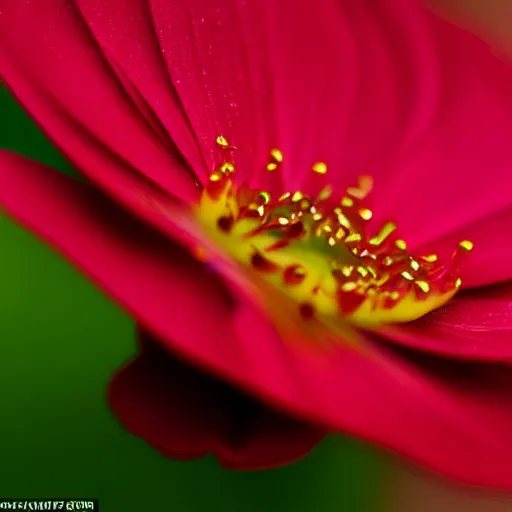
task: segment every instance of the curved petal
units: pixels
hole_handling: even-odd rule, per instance
[[[508,141],[512,132],[512,102],[509,92],[512,82],[512,64],[498,58],[487,45],[472,35],[433,16],[427,17],[436,52],[437,86],[438,96],[429,126],[413,149],[403,154],[394,164],[394,168],[387,176],[386,193],[376,198],[375,211],[380,216],[392,217],[399,225],[400,235],[407,240],[411,248],[427,247],[436,250],[462,239],[477,239],[482,252],[474,258],[483,260],[495,270],[481,276],[482,260],[473,268],[468,267],[466,284],[477,285],[503,281],[511,277],[510,268],[502,263],[507,259],[491,248],[501,235],[504,244],[508,245],[507,234],[512,221],[510,188],[512,177],[508,169],[512,156],[512,149]]]
[[[221,132],[238,148],[234,156],[240,169],[260,185],[281,177],[287,189],[320,188],[328,181],[337,186],[347,186],[361,173],[386,172],[394,155],[411,147],[429,126],[435,111],[438,93],[436,39],[422,10],[416,2],[402,1],[395,2],[319,0],[312,9],[310,3],[302,0],[294,3],[228,0],[221,2],[202,0],[182,1],[151,0],[151,11],[169,73],[195,132],[208,144]],[[271,178],[263,171],[271,147],[279,147],[286,157],[279,174],[274,173]],[[333,171],[330,176],[311,181],[311,164],[325,160]]]
[[[313,9],[303,0],[290,4],[285,2],[225,0],[221,3],[206,1],[128,0],[120,10],[116,1],[24,2],[6,0],[0,14],[0,72],[31,113],[89,177],[127,205],[127,192],[142,186],[140,174],[172,193],[191,201],[197,194],[170,139],[202,180],[218,157],[211,147],[220,132],[239,148],[235,155],[242,173],[264,186],[270,175],[262,171],[270,148],[278,145],[286,155],[281,172],[272,175],[281,177],[287,188],[321,188],[327,180],[340,187],[351,184],[358,173],[372,174],[376,177],[375,222],[394,219],[411,248],[434,245],[444,236],[472,238],[474,224],[510,208],[510,136],[512,132],[511,66],[499,60],[482,41],[424,11],[419,2],[400,0],[395,2],[320,0]],[[492,250],[479,253],[487,268],[483,278],[481,261],[469,272],[468,287],[510,279],[510,270]],[[317,160],[326,160],[332,171],[326,176],[312,176],[308,167]]]
[[[127,91],[133,91],[132,97],[137,100],[141,111],[148,110],[151,117],[168,132],[172,139],[192,168],[203,180],[207,178],[208,168],[205,164],[200,145],[177,95],[173,84],[167,72],[164,58],[160,50],[157,34],[149,8],[149,3],[145,0],[128,0],[123,3],[123,9],[119,9],[118,0],[106,0],[99,2],[88,0],[74,0],[76,5],[107,60]]]
[[[374,203],[375,223],[394,219],[411,248],[439,241],[446,233],[471,239],[475,223],[511,207],[509,163],[512,157],[509,141],[512,134],[512,66],[498,59],[482,41],[425,11],[419,2],[400,0],[396,2],[320,0],[313,9],[300,3],[228,0],[218,4],[207,0],[180,1],[151,0],[151,9],[162,50],[172,80],[199,140],[210,141],[221,132],[238,148],[234,157],[255,181],[275,180],[261,175],[270,147],[281,147],[286,157],[279,173],[287,190],[320,188],[328,181],[339,187],[350,185],[358,174],[373,174],[376,181]],[[482,284],[509,279],[510,270],[496,263],[493,274],[479,279],[480,265],[470,271],[472,282]],[[312,162],[324,159],[332,170],[321,178],[309,171]],[[484,259],[500,263],[488,250]]]
[[[460,266],[460,273],[464,289],[476,288],[499,283],[512,279],[512,236],[512,206],[484,217],[475,222],[470,222],[437,239],[423,246],[419,251],[423,254],[437,253],[442,258],[449,258],[457,244],[462,240],[469,239],[474,243],[474,248],[470,254],[465,257]]]
[[[15,0],[7,0],[2,3],[0,14],[0,76],[28,111],[84,175],[102,187],[117,199],[124,200],[131,189],[139,189],[146,180],[163,189],[169,194],[190,201],[198,194],[195,181],[170,139],[146,115],[107,62],[73,2],[54,0],[42,2],[19,2]]]
[[[235,389],[187,365],[169,354],[145,331],[140,332],[141,354],[114,377],[110,387],[109,396],[110,403],[120,421],[128,430],[144,439],[165,455],[176,459],[191,459],[200,457],[212,452],[224,467],[241,470],[265,469],[289,463],[303,457],[317,445],[325,435],[325,431],[315,426],[300,422],[268,407]]]
[[[510,367],[487,364],[450,363],[392,350],[369,340],[358,348],[339,343],[334,350],[327,351],[305,340],[281,338],[265,316],[241,290],[231,286],[231,294],[215,275],[154,233],[144,229],[120,212],[109,210],[90,189],[57,174],[49,175],[34,164],[27,163],[24,178],[4,172],[0,173],[0,198],[9,212],[63,252],[149,329],[171,353],[184,357],[199,367],[257,397],[268,405],[300,419],[361,437],[412,458],[439,472],[467,483],[512,489],[512,387]]]
[[[512,282],[503,285],[462,292],[443,307],[414,322],[390,327],[379,333],[394,342],[400,343],[412,349],[436,353],[445,356],[510,363],[512,359]]]

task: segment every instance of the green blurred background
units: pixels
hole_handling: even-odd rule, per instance
[[[211,510],[252,512],[292,510],[296,511],[353,512],[379,510],[381,463],[376,454],[353,440],[334,438],[328,439],[306,459],[292,466],[272,471],[249,473],[235,473],[221,469],[212,458],[186,463],[179,463],[163,458],[138,439],[128,434],[117,424],[106,405],[105,392],[109,377],[134,351],[133,325],[129,319],[54,253],[0,214],[0,427],[0,497],[80,497],[99,498],[102,512],[150,512],[154,510],[186,511]],[[63,172],[73,172],[70,167],[4,90],[0,89],[0,147],[10,149],[53,166]]]

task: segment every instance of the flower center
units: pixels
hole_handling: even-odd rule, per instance
[[[473,244],[467,240],[460,242],[449,260],[441,262],[436,254],[413,255],[408,252],[406,242],[396,237],[396,224],[388,222],[377,233],[369,233],[366,227],[373,213],[363,204],[372,187],[372,179],[368,176],[361,177],[357,186],[348,188],[341,198],[333,199],[331,187],[324,188],[315,198],[299,191],[288,191],[276,198],[264,190],[256,190],[234,180],[236,171],[229,158],[232,149],[223,136],[216,141],[224,150],[223,163],[212,173],[195,212],[198,220],[214,243],[221,247],[261,282],[279,290],[294,302],[301,319],[343,319],[360,328],[375,329],[384,324],[412,321],[445,304],[461,287],[461,280],[457,273],[461,257],[472,249]],[[284,159],[281,151],[273,149],[267,167],[268,172],[277,172]],[[327,174],[327,164],[320,162],[313,165],[312,172]]]

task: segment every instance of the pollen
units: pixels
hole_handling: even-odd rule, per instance
[[[312,169],[315,173],[322,174],[326,174],[327,172],[327,165],[323,162],[318,162],[314,164],[313,163]]]
[[[227,148],[229,147],[229,144],[227,140],[224,136],[220,135],[219,135],[216,140],[216,142],[220,147]]]
[[[284,158],[283,154],[279,149],[275,149],[275,148],[270,151],[271,156],[276,163],[282,163]]]
[[[445,304],[463,286],[458,270],[462,257],[474,249],[471,241],[463,240],[457,244],[451,256],[442,262],[437,254],[410,254],[406,241],[396,236],[400,227],[391,221],[376,229],[368,222],[374,215],[364,202],[374,187],[371,176],[362,176],[357,183],[344,190],[335,190],[330,184],[320,183],[317,195],[310,195],[304,190],[254,189],[238,179],[235,165],[225,157],[223,162],[213,171],[195,211],[208,236],[256,280],[295,303],[298,319],[314,320],[313,324],[325,321],[331,326],[339,320],[367,329],[377,329],[383,325],[414,320]],[[268,171],[278,171],[284,159],[282,151],[275,148],[269,151]],[[313,175],[326,175],[327,163],[318,160],[311,168]],[[220,149],[233,148],[222,135],[215,140]],[[202,260],[208,256],[199,250]]]

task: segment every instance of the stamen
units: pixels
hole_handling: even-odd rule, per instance
[[[323,162],[318,162],[314,164],[313,163],[312,169],[315,173],[322,174],[326,174],[327,172],[327,165]]]
[[[324,185],[317,197],[312,197],[301,191],[285,191],[277,198],[264,190],[254,190],[236,181],[236,168],[227,158],[211,175],[197,211],[204,226],[214,226],[213,237],[218,233],[220,243],[224,243],[241,263],[249,266],[296,300],[300,318],[307,319],[326,314],[338,314],[359,325],[373,327],[383,322],[398,322],[412,320],[445,303],[463,284],[457,272],[461,259],[474,248],[470,240],[461,240],[449,261],[440,262],[437,254],[413,255],[408,253],[406,241],[395,237],[396,224],[388,221],[378,232],[368,233],[368,222],[374,213],[362,203],[373,187],[372,177],[362,176],[356,187],[349,187],[341,196],[337,205],[329,200],[334,191],[330,185]],[[283,153],[274,147],[270,152],[269,172],[277,170],[284,160]],[[327,163],[319,161],[312,166],[313,172],[320,175],[327,174]],[[218,136],[215,142],[223,149],[233,149],[224,136]]]
[[[284,158],[283,155],[283,153],[278,149],[272,149],[270,153],[272,158],[273,158],[276,163],[282,163]]]

